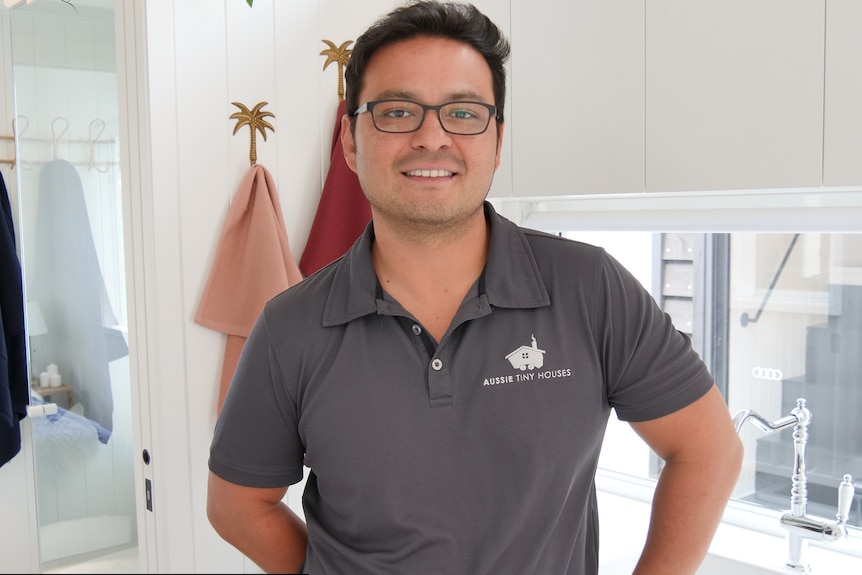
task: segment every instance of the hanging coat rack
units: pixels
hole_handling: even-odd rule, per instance
[[[26,116],[17,116],[12,123],[12,135],[0,135],[0,141],[18,142],[28,146],[28,156],[33,159],[20,160],[22,169],[31,169],[34,164],[46,163],[58,159],[62,156],[60,148],[75,147],[76,153],[67,159],[71,164],[86,166],[89,171],[93,169],[101,173],[106,173],[119,162],[115,157],[117,143],[115,138],[101,138],[106,128],[106,122],[100,118],[93,119],[89,125],[89,135],[87,139],[66,137],[70,124],[68,119],[62,116],[55,117],[51,123],[51,137],[27,136],[25,133],[30,123]],[[84,155],[77,150],[79,145],[87,144],[88,150],[87,160],[74,159]],[[15,157],[0,159],[0,163],[8,164],[14,169],[19,160]],[[99,159],[110,153],[112,158],[105,160]],[[110,146],[109,152],[104,150],[103,146]],[[23,121],[23,127],[17,125],[19,120]]]
[[[261,109],[269,103],[264,101],[257,104],[250,111],[244,104],[237,102],[232,102],[232,105],[238,107],[240,111],[234,113],[229,118],[238,120],[232,133],[235,135],[242,126],[248,125],[250,130],[250,150],[249,157],[251,166],[255,166],[257,157],[256,150],[256,134],[259,130],[265,142],[267,138],[266,129],[269,129],[274,132],[274,127],[267,121],[264,118],[270,117],[275,118],[274,114],[270,112]]]
[[[344,68],[348,63],[352,50],[347,47],[354,42],[351,40],[347,40],[337,47],[332,41],[324,39],[322,41],[329,47],[319,53],[322,56],[328,56],[323,66],[324,71],[331,63],[337,63],[338,71],[338,81],[337,88],[339,101],[344,100]]]

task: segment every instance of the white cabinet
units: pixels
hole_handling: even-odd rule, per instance
[[[692,2],[688,0],[646,1],[645,27],[646,101],[645,142],[645,187],[648,192],[820,186],[822,177],[825,0],[726,0],[722,2]],[[850,67],[851,61],[835,57],[839,65]],[[835,131],[835,140],[851,137]],[[856,72],[859,68],[859,55],[856,51]],[[607,73],[614,73],[613,66],[607,66]]]
[[[828,186],[862,185],[862,3],[857,0],[829,0],[826,21],[824,146],[823,184]]]
[[[612,2],[561,2],[557,0],[511,2],[511,39],[512,47],[510,101],[507,105],[506,134],[512,143],[512,195],[520,197],[643,191],[644,43],[643,1],[619,0]]]

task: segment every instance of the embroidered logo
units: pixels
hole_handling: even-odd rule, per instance
[[[541,380],[547,381],[559,378],[567,378],[572,376],[571,368],[559,369],[551,369],[543,370],[545,363],[545,350],[539,349],[535,335],[531,335],[532,346],[523,345],[504,357],[513,368],[524,373],[509,374],[486,377],[483,382],[483,386],[494,386],[503,384],[531,382]]]
[[[537,341],[534,335],[531,336],[532,343],[532,347],[524,346],[520,347],[506,356],[506,358],[514,368],[524,371],[528,369],[532,370],[543,367],[544,363],[544,357],[545,351],[537,348]]]

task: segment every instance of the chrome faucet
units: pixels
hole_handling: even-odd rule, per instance
[[[834,521],[807,515],[807,485],[805,455],[811,414],[805,405],[807,400],[800,398],[790,415],[771,422],[751,410],[742,410],[735,415],[733,420],[738,434],[746,421],[750,420],[756,427],[769,434],[793,426],[794,454],[790,508],[781,515],[780,524],[788,533],[788,558],[785,566],[789,572],[800,573],[811,573],[811,566],[807,557],[809,544],[811,540],[829,542],[840,540],[847,535],[847,524],[854,493],[854,488],[851,474],[844,475],[838,489],[838,510]]]

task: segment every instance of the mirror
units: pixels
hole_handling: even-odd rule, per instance
[[[137,572],[138,551],[125,271],[113,2],[109,0],[39,0],[14,6],[10,13],[12,74],[15,103],[14,126],[21,262],[24,278],[32,405],[46,404],[54,414],[28,418],[31,426],[41,571],[67,570],[74,565],[100,565],[103,572]]]

